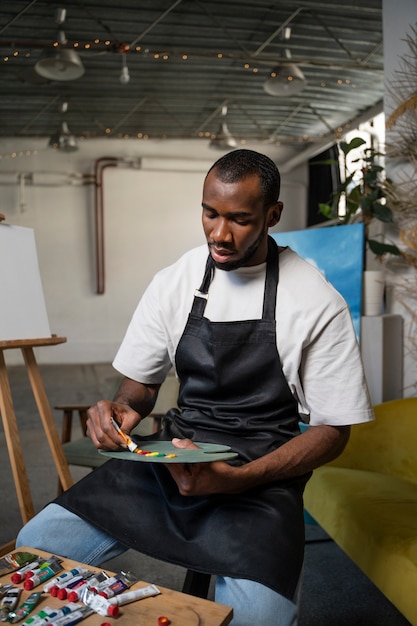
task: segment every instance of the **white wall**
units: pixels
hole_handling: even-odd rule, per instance
[[[68,338],[65,344],[36,350],[38,363],[90,363],[111,361],[119,345],[137,302],[155,272],[173,261],[189,248],[205,242],[200,222],[202,182],[208,168],[222,153],[213,152],[199,142],[160,142],[106,139],[83,142],[79,151],[69,154],[57,152],[46,147],[46,140],[12,140],[0,142],[0,213],[6,214],[7,222],[35,229],[39,263],[51,332]],[[136,169],[126,164],[106,169],[103,176],[105,223],[105,294],[96,295],[94,232],[94,187],[92,180],[95,160],[103,156],[120,157],[142,157],[142,169]],[[302,166],[284,176],[281,198],[286,206],[280,226],[280,230],[295,230],[305,227],[306,203],[306,168]],[[20,351],[14,350],[6,354],[8,364],[21,363]],[[277,149],[256,148],[278,161]],[[27,182],[21,185],[22,173]]]

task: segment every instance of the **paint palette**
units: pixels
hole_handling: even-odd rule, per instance
[[[204,443],[194,442],[200,449],[183,449],[175,447],[171,441],[150,441],[134,442],[143,453],[131,452],[127,450],[115,451],[98,450],[99,453],[105,456],[122,460],[157,463],[197,463],[229,460],[238,456],[229,446],[218,444]]]

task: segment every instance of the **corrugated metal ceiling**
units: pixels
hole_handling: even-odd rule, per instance
[[[73,134],[86,137],[205,138],[216,135],[226,106],[228,129],[238,142],[257,141],[305,146],[318,141],[324,135],[338,131],[363,112],[381,102],[383,90],[382,0],[327,1],[257,0],[121,0],[69,0],[64,2],[39,0],[3,0],[0,4],[0,137],[51,136],[65,120]],[[83,76],[71,81],[47,80],[34,70],[35,63],[59,41],[58,49],[76,50],[85,69]],[[271,96],[264,91],[263,85],[273,67],[290,60],[301,68],[307,82],[303,91],[291,96]],[[119,80],[124,63],[131,79],[123,85]],[[58,24],[59,8],[66,10],[65,22]]]

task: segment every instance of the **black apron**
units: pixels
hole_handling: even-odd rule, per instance
[[[76,513],[129,547],[159,559],[201,572],[254,580],[271,588],[293,600],[302,565],[304,550],[304,526],[302,492],[309,475],[268,484],[236,495],[181,496],[166,466],[112,459],[91,473],[54,501]],[[227,444],[240,455],[232,463],[243,464],[271,452],[294,436],[299,435],[297,405],[284,376],[276,344],[275,306],[278,281],[278,250],[274,241],[269,237],[264,301],[262,319],[231,322],[212,322],[204,317],[206,297],[215,268],[209,255],[202,285],[196,293],[191,311],[175,357],[180,386],[178,409],[169,410],[157,438],[188,437],[195,441]]]

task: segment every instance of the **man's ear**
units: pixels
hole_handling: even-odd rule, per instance
[[[268,213],[268,217],[267,224],[268,228],[270,228],[276,225],[280,220],[283,208],[283,204],[280,200],[273,205],[269,208]]]

